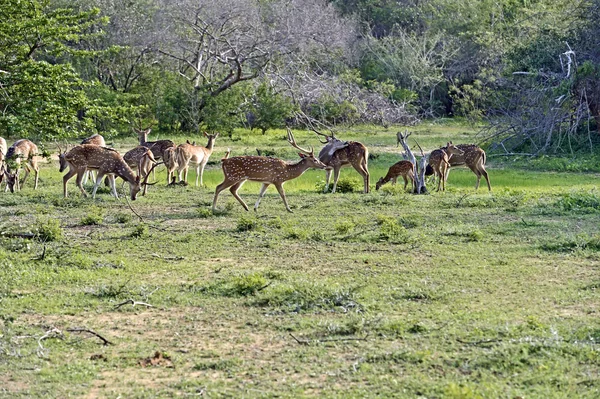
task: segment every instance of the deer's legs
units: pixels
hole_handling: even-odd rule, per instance
[[[231,186],[236,183],[234,181],[230,181],[226,180],[220,184],[216,187],[214,196],[213,200],[213,204],[212,209],[214,213],[216,210],[216,205],[218,198],[220,192],[227,188]]]
[[[326,177],[324,193],[327,193],[329,188],[329,183],[332,170],[330,169],[326,169]]]
[[[103,171],[98,170],[96,179],[92,192],[92,198],[96,199],[95,198],[96,192],[103,179],[104,175]]]
[[[352,165],[357,172],[363,177],[364,183],[364,193],[368,193],[369,191],[369,182],[370,176],[367,167],[366,163],[363,162],[357,165]],[[337,180],[336,178],[336,182],[337,184]]]
[[[70,168],[68,172],[63,177],[63,187],[64,197],[66,198],[68,197],[67,190],[67,183],[73,176],[77,174],[77,173],[74,169]]]
[[[203,181],[203,175],[206,164],[206,162],[203,162],[200,166],[200,186],[204,186]]]
[[[77,175],[76,184],[80,189],[84,197],[87,197],[87,194],[84,188],[83,187],[82,182],[84,175],[86,172],[84,171],[82,172],[77,172]]]
[[[269,183],[263,183],[263,184],[260,190],[259,195],[254,207],[254,211],[257,211],[257,209],[261,200],[265,193],[269,185]]]
[[[290,208],[287,202],[285,193],[283,187],[282,183],[276,183],[274,184],[278,191],[283,201],[287,211],[291,213],[293,213],[293,212]]]
[[[341,167],[339,167],[334,169],[334,179],[332,191],[332,194],[335,193],[337,186],[338,181],[340,173]]]
[[[116,188],[116,179],[114,175],[109,175],[111,176],[107,176],[111,189],[113,196],[118,199],[119,198],[118,195]]]
[[[240,198],[237,192],[240,187],[244,184],[245,180],[241,181],[236,183],[232,186],[229,189],[232,194],[240,203],[244,208],[247,212],[249,210],[246,204],[241,197]]]

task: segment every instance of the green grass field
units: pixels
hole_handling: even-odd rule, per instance
[[[158,183],[131,205],[144,221],[140,221],[123,198],[116,200],[103,188],[96,200],[81,197],[73,181],[69,183],[70,199],[62,198],[62,179],[55,161],[43,165],[39,189],[33,192],[31,181],[17,194],[0,192],[0,397],[24,398],[321,397],[484,398],[600,398],[600,243],[598,174],[535,171],[487,162],[493,190],[474,190],[475,176],[465,168],[451,170],[446,192],[417,196],[404,192],[401,185],[374,190],[374,184],[400,156],[394,131],[359,129],[338,135],[364,142],[370,149],[371,194],[361,194],[359,176],[351,169],[343,169],[342,181],[356,192],[321,194],[325,172],[312,170],[284,186],[294,214],[287,213],[275,189],[270,187],[257,212],[245,212],[226,189],[219,198],[219,214],[210,212],[214,188],[223,179],[218,163],[228,146],[234,155],[255,153],[255,148],[267,149],[286,159],[297,159],[282,133],[218,139],[202,188],[165,185],[164,170],[157,174]],[[412,135],[429,151],[451,139],[456,143],[477,141],[468,127],[428,124]],[[260,184],[247,182],[239,192],[251,207],[256,200]],[[313,134],[296,132],[299,145],[318,145]],[[135,141],[115,142],[118,149],[132,148]],[[105,346],[100,338],[76,328],[92,330],[111,343]],[[130,299],[144,304],[116,306]]]

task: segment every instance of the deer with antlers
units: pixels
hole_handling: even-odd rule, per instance
[[[378,189],[385,184],[390,181],[395,185],[399,176],[402,176],[404,183],[404,190],[406,190],[409,181],[409,179],[411,183],[414,190],[415,183],[414,172],[414,166],[412,162],[405,160],[401,160],[390,167],[386,175],[386,176],[380,178],[376,184],[376,190],[380,190]]]
[[[26,139],[19,139],[6,151],[6,155],[4,159],[5,164],[4,175],[7,181],[6,191],[14,192],[16,188],[17,192],[25,182],[32,169],[35,174],[35,179],[34,190],[37,189],[39,177],[39,167],[37,160],[38,147],[32,142]],[[21,163],[22,160],[25,160],[24,168],[25,170],[25,175],[21,183],[19,180],[19,175]]]
[[[491,191],[491,186],[488,174],[485,168],[486,159],[486,155],[485,151],[475,144],[459,144],[455,146],[462,151],[462,154],[454,154],[449,160],[448,170],[452,167],[465,165],[476,175],[477,179],[475,189],[477,190],[480,184],[480,180],[482,176],[486,179],[488,190]],[[434,174],[433,166],[428,165],[426,171],[427,176]]]
[[[83,176],[87,170],[97,170],[97,176],[92,193],[92,198],[95,198],[97,189],[105,175],[110,176],[109,180],[111,187],[113,196],[118,197],[115,184],[115,176],[120,177],[130,184],[130,195],[132,200],[136,199],[137,193],[141,190],[142,186],[147,185],[147,180],[149,173],[142,179],[140,175],[136,175],[123,158],[116,150],[89,144],[77,145],[67,152],[60,151],[59,158],[60,167],[59,172],[64,171],[68,165],[69,171],[63,177],[63,182],[64,196],[67,197],[67,183],[73,176],[77,175],[76,183],[85,198],[87,194],[82,185]]]
[[[450,160],[455,156],[459,156],[463,154],[463,151],[449,141],[445,147],[432,151],[429,157],[429,164],[433,170],[435,176],[439,178],[438,183],[437,191],[445,191],[445,184],[447,177],[447,171],[450,165]]]
[[[326,169],[326,165],[316,158],[312,147],[309,151],[298,146],[290,129],[287,129],[288,141],[294,148],[299,150],[300,161],[295,163],[289,163],[277,158],[258,156],[242,156],[222,159],[222,168],[225,178],[223,182],[216,187],[212,208],[215,213],[219,193],[228,187],[231,193],[248,212],[248,205],[240,198],[237,192],[244,182],[248,180],[263,183],[253,210],[256,210],[269,185],[274,184],[281,197],[288,212],[292,212],[287,202],[283,186],[284,182],[297,178],[310,168]]]
[[[219,134],[220,133],[210,134],[204,132],[204,136],[208,138],[208,142],[206,147],[198,146],[193,143],[186,142],[186,144],[182,144],[177,147],[177,159],[179,178],[180,182],[184,181],[187,185],[187,175],[190,164],[194,164],[196,167],[196,186],[198,186],[198,180],[200,180],[200,185],[203,186],[203,173],[206,165],[213,150],[215,141]]]
[[[325,141],[318,139],[325,147],[319,152],[319,160],[327,166],[326,171],[326,184],[324,192],[328,192],[331,173],[333,170],[334,178],[332,193],[335,193],[340,172],[341,167],[351,166],[363,177],[364,183],[364,194],[370,191],[369,186],[368,157],[369,155],[367,147],[361,143],[352,141],[342,141],[335,137],[333,132],[329,135],[324,134],[313,128],[312,130],[318,135],[325,137]]]
[[[138,135],[140,145],[148,148],[152,151],[153,155],[156,160],[162,159],[163,154],[166,149],[167,148],[176,146],[174,142],[170,140],[166,140],[148,141],[148,136],[152,129],[151,127],[144,129],[138,129],[134,128],[134,130]]]
[[[137,169],[138,175],[141,176],[147,176],[152,168],[152,166],[157,163],[151,151],[149,148],[142,146],[138,146],[133,149],[126,152],[123,156],[124,161],[133,169]],[[142,191],[142,195],[146,195],[147,189],[148,184],[145,184]]]

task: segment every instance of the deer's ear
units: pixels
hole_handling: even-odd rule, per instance
[[[302,153],[298,153],[299,156],[304,159],[304,158],[308,157],[306,155]]]
[[[208,133],[206,132],[207,131],[203,132],[203,135],[206,137],[208,137]]]

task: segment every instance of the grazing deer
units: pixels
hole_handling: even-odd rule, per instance
[[[153,165],[157,163],[151,151],[151,150],[146,147],[142,146],[138,146],[133,149],[127,152],[123,156],[123,158],[128,165],[133,169],[137,169],[139,176],[147,176]],[[143,188],[142,195],[145,195],[147,191],[147,183]]]
[[[380,190],[378,189],[385,184],[390,181],[395,185],[397,181],[398,176],[402,176],[404,181],[404,189],[405,191],[407,186],[410,179],[413,189],[415,184],[414,173],[414,166],[412,162],[405,160],[401,160],[390,167],[386,175],[386,176],[380,178],[376,184],[376,190]]]
[[[301,161],[294,163],[289,163],[277,158],[258,156],[242,156],[222,159],[222,168],[225,178],[223,182],[216,187],[212,208],[215,213],[219,193],[228,187],[231,193],[240,203],[247,212],[248,210],[247,204],[239,197],[237,191],[246,180],[254,181],[263,183],[257,200],[253,209],[256,211],[262,198],[270,184],[275,185],[283,201],[288,212],[292,212],[287,202],[283,186],[286,181],[291,180],[300,176],[309,168],[314,168],[325,169],[326,165],[314,157],[314,148],[309,151],[298,146],[290,129],[288,127],[288,141],[292,146],[300,151]]]
[[[75,175],[77,175],[76,183],[85,198],[87,194],[82,185],[83,176],[88,169],[97,171],[97,176],[92,193],[92,198],[95,198],[96,191],[102,180],[105,175],[111,176],[109,180],[111,187],[113,196],[118,197],[115,184],[115,175],[129,183],[131,200],[135,200],[138,192],[140,191],[142,186],[147,184],[148,173],[142,181],[140,176],[135,174],[119,153],[115,150],[88,144],[75,146],[67,152],[62,152],[59,156],[60,167],[59,171],[61,172],[65,170],[68,165],[69,172],[63,176],[63,182],[64,196],[67,197],[67,182]]]
[[[319,160],[327,166],[326,173],[326,184],[324,192],[328,192],[331,173],[332,169],[334,173],[334,180],[332,193],[335,193],[341,168],[350,165],[363,177],[364,183],[364,193],[369,193],[369,182],[370,176],[368,170],[368,148],[361,143],[352,141],[347,142],[337,139],[332,132],[331,137],[313,129],[313,131],[319,135],[326,137],[325,141],[320,140],[322,144],[326,144],[319,154]]]
[[[174,175],[174,170],[178,168],[177,157],[177,147],[170,147],[165,149],[163,153],[163,159],[165,166],[167,170],[167,178],[168,184],[175,184],[176,179]]]
[[[200,179],[200,185],[203,186],[203,174],[205,166],[209,159],[209,158],[213,151],[214,143],[219,134],[210,135],[204,132],[204,136],[208,138],[208,142],[206,147],[198,146],[189,143],[189,140],[186,144],[182,144],[177,147],[177,158],[179,178],[180,182],[183,181],[187,184],[187,176],[190,163],[196,165],[196,186],[198,186],[198,179]]]
[[[4,172],[7,182],[6,191],[14,192],[16,187],[18,191],[26,181],[32,169],[35,172],[35,179],[34,190],[37,189],[39,176],[39,168],[36,157],[38,152],[38,148],[32,141],[25,139],[19,139],[6,151],[5,162],[6,164]],[[25,170],[25,175],[21,183],[19,180],[19,172],[21,160],[25,160],[24,168]]]
[[[466,165],[476,176],[477,178],[475,189],[477,190],[479,186],[481,177],[482,176],[486,179],[488,190],[491,191],[491,186],[488,174],[485,168],[486,159],[486,155],[485,151],[475,144],[459,144],[455,146],[463,151],[463,154],[459,155],[454,155],[449,161],[449,165],[450,167]],[[433,174],[433,169],[428,165],[426,172],[428,176]]]
[[[445,184],[447,177],[447,171],[450,164],[450,159],[455,156],[463,154],[463,151],[449,141],[445,147],[432,151],[429,157],[429,164],[432,168],[436,177],[439,177],[437,191],[445,191]]]

